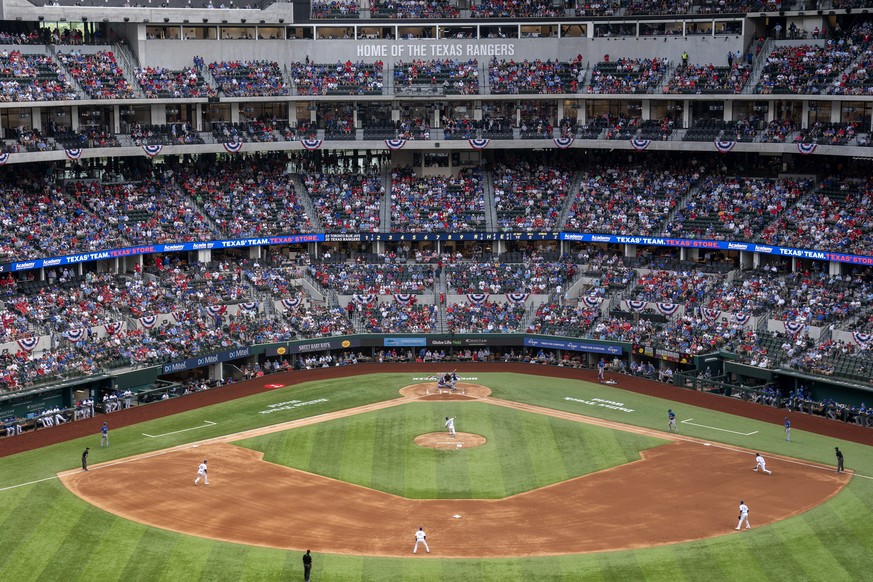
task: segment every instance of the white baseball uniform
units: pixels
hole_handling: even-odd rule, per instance
[[[454,437],[456,434],[454,423],[455,418],[451,417],[446,420],[445,426],[446,426],[448,430],[450,435]]]
[[[194,482],[195,486],[196,486],[202,477],[204,480],[205,485],[208,485],[207,468],[206,460],[198,466],[198,475]]]
[[[756,455],[756,466],[754,470],[756,473],[759,469],[769,475],[773,472],[766,469],[766,463],[764,459],[761,455]]]
[[[738,527],[737,525],[736,530],[740,530],[742,524],[744,520],[746,524],[746,529],[750,529],[750,526],[748,518],[749,509],[748,506],[741,502],[739,506],[740,513]]]
[[[427,553],[429,553],[429,547],[426,541],[426,536],[425,532],[421,529],[415,532],[415,539],[416,539],[414,548],[413,553],[416,554],[419,544],[423,544]]]

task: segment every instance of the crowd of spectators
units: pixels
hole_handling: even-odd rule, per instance
[[[571,204],[567,225],[568,229],[598,233],[636,233],[642,235],[660,234],[668,217],[680,200],[688,194],[692,186],[699,182],[698,174],[684,171],[653,170],[632,168],[604,168],[591,169],[583,175],[579,191]]]
[[[492,94],[547,94],[574,93],[578,91],[580,80],[584,75],[584,70],[580,56],[571,62],[534,60],[532,61],[498,60],[495,56],[489,64],[489,83]]]
[[[288,67],[290,77],[296,88],[297,94],[304,95],[370,95],[381,94],[384,83],[382,62],[370,63],[359,62],[353,63],[350,59],[345,62],[339,61],[334,64],[317,64],[307,61],[291,63]]]
[[[381,207],[385,192],[382,182],[381,175],[373,173],[356,174],[340,173],[303,173],[301,178],[314,207],[321,224],[326,232],[379,232]]]
[[[800,129],[792,140],[801,143],[813,143],[827,145],[846,145],[858,136],[860,130],[864,133],[869,133],[869,127],[865,132],[860,122],[855,121],[853,122],[816,122],[806,128]]]
[[[441,88],[445,94],[453,94],[472,95],[479,94],[479,65],[478,60],[472,59],[465,61],[454,59],[431,61],[418,60],[410,62],[398,61],[394,66],[394,76],[395,90],[404,87],[420,87]]]
[[[308,267],[306,273],[324,287],[345,295],[362,294],[390,295],[404,293],[421,294],[433,289],[434,283],[433,269],[425,265],[409,265],[397,263],[375,264],[315,264]]]
[[[716,280],[713,276],[706,274],[701,271],[652,271],[638,275],[635,284],[627,296],[630,300],[641,301],[685,304],[686,314],[689,308],[702,303],[707,293]]]
[[[277,61],[228,61],[226,62],[213,62],[208,65],[209,70],[222,93],[227,97],[282,96],[291,94]]]
[[[849,66],[861,50],[857,45],[844,44],[840,41],[828,40],[824,46],[806,45],[788,45],[776,47],[767,58],[754,92],[760,94],[825,94],[833,84],[833,80]]]
[[[161,67],[146,67],[137,69],[136,78],[146,97],[151,98],[192,98],[211,97],[216,94],[215,90],[207,84],[197,69],[193,67],[186,68],[181,70],[171,70]]]
[[[678,210],[666,229],[669,235],[704,238],[708,239],[755,240],[765,228],[812,188],[813,182],[808,179],[754,179],[712,175],[707,177]]]
[[[784,297],[787,292],[787,287],[784,279],[769,272],[763,272],[753,271],[741,277],[730,280],[726,278],[720,278],[708,291],[702,305],[705,308],[721,311],[729,314],[743,312],[753,315],[760,315],[784,302]]]
[[[557,167],[531,163],[524,160],[517,160],[512,167],[500,163],[492,171],[494,190],[494,197],[498,228],[502,230],[515,231],[546,230],[555,228],[562,211],[572,180],[572,173]]]
[[[311,17],[314,19],[338,19],[355,18],[359,16],[359,8],[358,3],[353,0],[313,0],[311,3]]]
[[[451,232],[480,230],[484,228],[485,222],[484,194],[482,183],[482,172],[478,169],[467,169],[462,171],[455,177],[433,176],[423,177],[417,176],[411,169],[396,169],[392,171],[391,194],[392,230],[403,232]]]
[[[84,54],[77,50],[73,50],[66,54],[58,49],[57,54],[58,59],[91,99],[129,99],[135,96],[133,88],[127,80],[122,69],[118,64],[112,51],[99,51],[95,53]]]
[[[593,68],[587,90],[591,94],[626,94],[651,93],[658,89],[662,82],[668,66],[668,62],[666,58],[640,59],[621,58],[615,61],[605,60],[600,62]]]
[[[526,331],[530,333],[548,335],[555,335],[567,337],[577,337],[586,333],[598,316],[599,311],[580,302],[575,305],[552,302],[544,302],[537,307],[532,320],[528,325]]]
[[[538,18],[563,16],[563,8],[556,6],[549,0],[497,0],[485,1],[481,0],[470,5],[471,17],[476,18],[534,17]]]
[[[858,314],[873,302],[873,280],[868,276],[848,276],[848,280],[841,275],[830,275],[825,270],[811,270],[796,271],[787,276],[785,282],[787,291],[776,305],[772,317],[779,320],[799,323],[804,325],[825,326],[830,323],[841,321]]]
[[[17,50],[9,51],[3,49],[0,53],[0,102],[23,102],[76,100],[78,96],[63,71],[50,56],[37,54],[23,54]]]
[[[451,0],[372,0],[370,6],[371,18],[412,19],[424,18],[429,19],[449,19],[459,17],[460,11],[456,3]]]
[[[311,221],[298,198],[292,176],[286,173],[286,160],[280,157],[260,158],[259,164],[246,159],[210,161],[178,173],[176,180],[182,192],[192,198],[225,236],[234,238],[252,236],[263,236],[312,231]]]
[[[690,0],[658,0],[654,2],[642,0],[625,0],[625,15],[665,14],[687,14],[691,12],[693,2]]]
[[[736,62],[729,67],[720,67],[712,64],[700,65],[690,65],[677,67],[665,84],[664,93],[673,94],[741,93],[751,73],[752,67]]]
[[[449,264],[445,266],[446,284],[449,289],[459,294],[486,293],[492,294],[521,293],[543,294],[565,285],[575,275],[575,268],[568,262],[549,262],[536,255],[521,263],[505,263],[501,262],[481,263],[463,263]]]
[[[359,316],[363,331],[370,333],[431,333],[436,330],[437,322],[437,310],[434,304],[404,304],[390,300],[359,307]]]
[[[760,238],[769,244],[856,253],[869,252],[873,247],[873,187],[869,179],[831,176],[821,182],[817,191],[801,200],[761,232]]]
[[[522,304],[518,304],[507,302],[496,302],[486,301],[482,303],[463,302],[447,305],[445,311],[446,327],[449,333],[512,333],[522,331],[526,307]]]

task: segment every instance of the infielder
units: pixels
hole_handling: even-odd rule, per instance
[[[198,470],[198,475],[194,482],[194,484],[196,487],[198,483],[202,477],[204,480],[204,484],[208,486],[207,467],[207,460],[203,459],[205,460],[199,465]]]
[[[760,453],[756,453],[756,466],[753,471],[758,472],[759,469],[769,475],[773,472],[766,469],[766,463],[763,457]]]
[[[415,532],[415,545],[413,551],[414,555],[416,553],[418,548],[419,544],[423,544],[427,553],[429,553],[429,547],[426,541],[426,535],[421,526],[418,531]]]
[[[739,508],[740,513],[738,526],[734,529],[740,530],[744,520],[746,524],[746,529],[751,529],[750,524],[748,518],[749,508],[741,499],[740,503]]]
[[[455,417],[446,417],[446,420],[445,425],[451,437],[455,437],[456,433],[454,423]]]
[[[678,433],[678,429],[676,423],[676,416],[672,409],[668,409],[668,430],[674,432]]]

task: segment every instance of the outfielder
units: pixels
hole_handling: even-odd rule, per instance
[[[668,409],[668,430],[674,432],[678,433],[678,429],[676,423],[676,416],[672,409]]]
[[[746,524],[746,529],[751,529],[750,524],[748,518],[749,508],[741,499],[740,503],[739,508],[740,513],[738,526],[734,529],[740,530],[744,520]]]
[[[788,442],[790,442],[791,425],[790,421],[788,417],[785,417],[784,423],[786,439],[784,439]]]
[[[446,420],[445,425],[447,429],[449,432],[450,436],[455,437],[456,433],[454,423],[455,417],[446,417]]]
[[[198,483],[202,477],[204,480],[204,484],[207,485],[209,484],[207,474],[207,460],[203,459],[205,460],[199,465],[198,470],[198,475],[194,482],[194,484],[196,487]]]
[[[421,526],[415,534],[415,545],[413,551],[414,555],[416,553],[418,548],[419,544],[423,544],[427,553],[429,553],[429,547],[426,541],[426,535]]]
[[[759,469],[769,475],[773,472],[766,469],[766,463],[763,457],[760,453],[756,453],[756,466],[753,471],[758,472]]]

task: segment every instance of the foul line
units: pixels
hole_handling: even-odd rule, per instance
[[[747,433],[744,433],[727,429],[720,428],[691,422],[693,419],[682,420],[681,423],[714,430],[735,434],[743,436],[750,436],[758,433],[760,431],[755,431]]]
[[[193,427],[170,432],[157,435],[152,435],[145,433],[141,433],[145,436],[151,438],[156,438],[180,433],[203,428],[216,425],[216,422],[206,421],[202,421],[206,424],[199,426]]]

